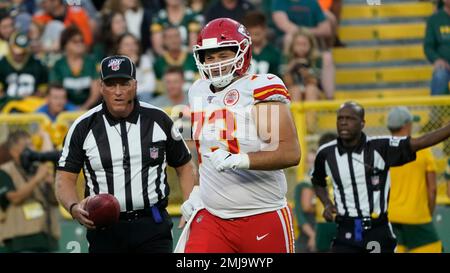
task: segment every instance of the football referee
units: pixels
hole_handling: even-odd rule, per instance
[[[189,150],[168,115],[160,109],[149,104],[136,100],[137,81],[135,64],[126,56],[110,56],[101,61],[101,91],[103,102],[75,120],[65,137],[63,151],[57,167],[56,182],[56,193],[59,200],[75,219],[88,228],[87,237],[89,244],[89,252],[97,253],[106,252],[172,252],[172,240],[171,229],[173,224],[166,210],[168,202],[169,189],[166,172],[167,165],[176,168],[185,200],[197,182],[196,174]],[[90,197],[102,193],[113,194],[119,202],[121,210],[119,223],[107,228],[96,228],[85,210],[86,200]],[[85,199],[79,201],[76,189],[76,182],[81,168],[85,178]]]
[[[338,139],[321,146],[317,152],[312,179],[316,193],[325,207],[324,216],[327,221],[334,221],[338,224],[337,235],[333,243],[333,252],[382,252],[393,253],[396,246],[396,240],[389,223],[387,213],[390,185],[389,170],[390,166],[399,166],[415,160],[417,151],[434,145],[450,137],[450,125],[416,138],[406,137],[368,137],[362,131],[365,124],[363,106],[353,102],[345,102],[339,109],[337,113],[337,125]],[[325,180],[328,175],[332,179],[334,190],[334,204],[329,198]]]

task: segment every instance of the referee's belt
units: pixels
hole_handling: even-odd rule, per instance
[[[163,217],[160,210],[163,210],[155,206],[150,207],[152,208],[148,208],[146,209],[129,211],[121,212],[120,213],[119,219],[125,221],[129,221],[129,222],[145,217],[152,217],[155,222],[157,223],[161,223],[163,219]]]
[[[353,227],[356,225],[361,225],[363,230],[369,230],[372,228],[380,226],[385,225],[388,223],[388,219],[387,214],[381,214],[380,216],[376,218],[366,217],[359,218],[342,216],[338,215],[335,219],[335,222],[342,226],[349,227]]]

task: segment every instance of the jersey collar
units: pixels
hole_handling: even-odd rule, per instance
[[[27,53],[26,57],[25,57],[23,62],[20,63],[15,61],[12,55],[11,50],[10,50],[8,54],[5,57],[6,59],[13,68],[18,71],[22,70],[28,63],[29,59],[31,58],[31,54],[29,53]]]
[[[364,132],[361,132],[361,137],[359,142],[358,142],[357,146],[350,148],[344,147],[341,139],[339,137],[337,140],[337,146],[339,154],[342,155],[345,153],[354,153],[361,154],[366,144],[367,138]]]
[[[105,102],[102,102],[102,105],[105,116],[110,126],[114,126],[121,122],[122,121],[126,121],[131,123],[136,124],[139,117],[139,112],[140,106],[139,102],[137,98],[135,98],[134,101],[134,107],[132,111],[128,117],[120,119],[114,117],[108,110]]]

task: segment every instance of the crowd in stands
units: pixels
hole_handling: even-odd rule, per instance
[[[0,110],[11,101],[25,101],[31,97],[43,98],[40,109],[7,107],[8,111],[40,111],[46,113],[52,112],[49,116],[53,121],[56,112],[44,104],[57,94],[67,102],[62,111],[87,110],[100,103],[98,66],[104,57],[115,54],[126,55],[137,64],[138,99],[163,107],[167,106],[174,94],[169,94],[173,76],[183,76],[176,81],[183,81],[182,92],[186,93],[193,82],[200,78],[192,53],[192,46],[196,44],[198,32],[211,20],[221,17],[232,18],[244,24],[249,30],[253,43],[253,57],[251,73],[271,73],[282,77],[288,86],[294,101],[332,99],[334,92],[334,68],[330,47],[343,45],[336,36],[341,0],[301,1],[259,0],[154,0],[150,1],[134,0],[109,0],[105,1],[87,0],[75,1],[53,0],[18,0],[0,4]]]
[[[344,45],[337,35],[342,0],[315,0],[293,1],[269,0],[153,0],[149,1],[135,0],[109,0],[105,1],[89,0],[74,1],[56,0],[15,0],[0,3],[0,109],[12,100],[23,99],[33,96],[44,98],[48,92],[49,83],[61,85],[67,91],[67,101],[81,110],[86,110],[99,103],[98,68],[100,61],[108,55],[121,54],[129,56],[137,65],[138,95],[142,101],[157,103],[166,92],[163,80],[166,70],[176,66],[182,68],[184,81],[183,89],[186,93],[190,86],[199,76],[191,51],[201,28],[211,20],[221,17],[230,17],[244,24],[249,30],[253,43],[253,56],[251,73],[272,73],[282,77],[291,93],[292,101],[307,101],[323,99],[333,99],[335,90],[335,68],[330,48]],[[449,14],[448,1],[444,0],[437,3],[438,11],[428,19],[424,48],[427,58],[435,66],[431,87],[431,95],[448,93],[449,71],[448,41],[445,37],[450,33],[447,24]]]

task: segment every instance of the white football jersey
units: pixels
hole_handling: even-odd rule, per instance
[[[258,102],[269,101],[279,101],[288,104],[290,100],[288,92],[284,84],[280,78],[271,74],[262,74],[258,75],[247,75],[237,80],[221,91],[215,93],[210,90],[210,83],[206,80],[197,80],[191,87],[189,91],[189,102],[191,110],[192,136],[196,143],[199,160],[200,188],[202,201],[207,209],[216,216],[226,219],[254,215],[283,208],[286,204],[287,183],[283,170],[268,171],[239,169],[220,172],[216,170],[210,159],[203,155],[218,148],[235,153],[245,153],[261,151],[270,146],[258,137],[256,126],[251,114],[253,106]]]

